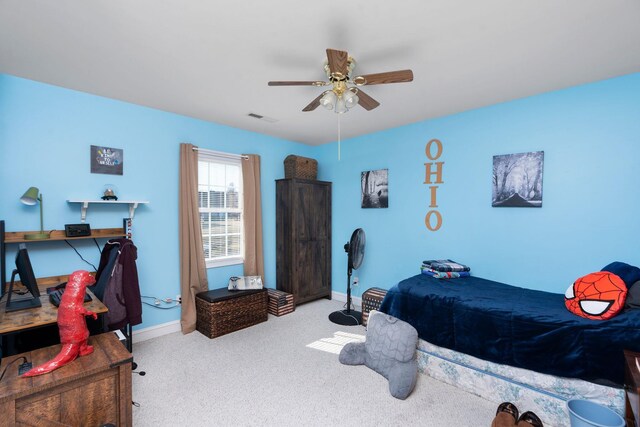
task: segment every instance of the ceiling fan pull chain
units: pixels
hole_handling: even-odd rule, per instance
[[[338,159],[340,162],[341,158],[341,132],[340,119],[341,115],[338,115]]]

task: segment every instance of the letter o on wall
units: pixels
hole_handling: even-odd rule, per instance
[[[437,139],[431,139],[426,145],[425,149],[425,153],[428,159],[433,160],[431,161],[436,160],[441,156],[443,149],[443,147],[441,141]],[[437,148],[436,155],[431,155],[432,149],[432,144],[436,143]]]
[[[426,214],[425,219],[425,224],[428,230],[432,231],[436,231],[441,227],[442,223],[442,219],[441,215],[438,211],[432,210]],[[436,222],[435,226],[432,226],[432,216],[434,216],[434,214],[436,218]]]

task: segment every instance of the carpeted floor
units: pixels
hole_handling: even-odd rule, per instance
[[[134,354],[140,370],[146,371],[146,376],[133,375],[133,400],[140,405],[133,410],[134,426],[331,426],[346,425],[397,426],[490,426],[496,409],[496,404],[420,374],[416,389],[404,402],[390,396],[386,379],[364,366],[344,366],[339,363],[337,353],[343,344],[351,339],[364,338],[365,328],[340,326],[327,321],[328,314],[342,307],[343,302],[320,300],[297,307],[295,312],[279,318],[270,315],[267,322],[214,339],[209,339],[197,332],[187,335],[174,333],[134,345]]]

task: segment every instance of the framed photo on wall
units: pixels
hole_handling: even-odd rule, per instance
[[[502,155],[493,156],[493,180],[492,207],[542,207],[542,193],[544,151]]]
[[[91,168],[91,173],[123,175],[123,149],[99,146],[95,146],[91,145],[91,156],[90,160]]]
[[[388,208],[388,169],[379,169],[381,170],[366,171],[361,173],[361,208]]]

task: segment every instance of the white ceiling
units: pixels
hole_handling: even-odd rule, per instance
[[[640,71],[640,0],[329,0],[313,2],[301,0],[237,1],[187,0],[0,0],[0,72],[313,145],[337,140],[337,115],[321,108],[307,113],[300,111],[323,90],[315,87],[267,87],[268,80],[326,80],[322,69],[326,48],[346,50],[357,60],[356,75],[410,68],[414,71],[414,82],[372,86],[364,90],[382,105],[369,112],[357,106],[341,117],[342,139],[540,93]],[[251,112],[279,120],[271,124],[246,116]]]

